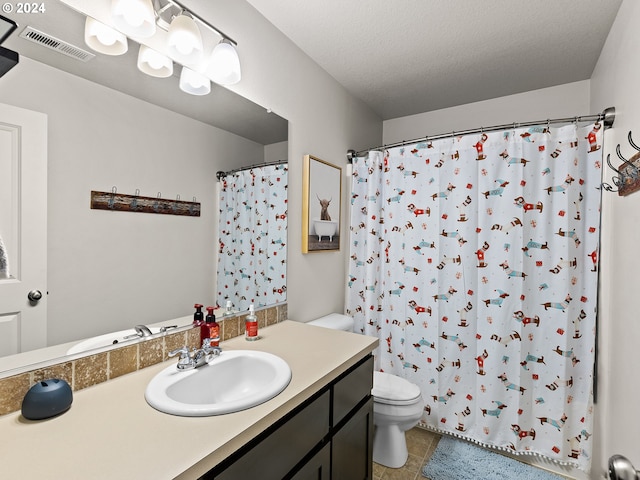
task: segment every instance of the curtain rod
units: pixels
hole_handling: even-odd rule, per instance
[[[347,155],[348,160],[351,161],[354,157],[362,155],[371,150],[380,150],[407,145],[415,143],[441,139],[464,135],[503,130],[512,128],[516,128],[556,123],[566,123],[592,121],[603,121],[605,130],[612,127],[615,119],[615,107],[608,107],[602,113],[584,116],[569,117],[517,123],[498,125],[445,133],[436,135],[431,135],[412,140],[406,140],[359,151],[352,150],[348,150]]]
[[[217,180],[219,181],[228,175],[238,172],[255,168],[275,165],[279,165],[288,163],[288,160],[277,160],[275,161],[260,163],[255,164],[227,171],[228,172],[221,171],[217,171],[216,176]]]

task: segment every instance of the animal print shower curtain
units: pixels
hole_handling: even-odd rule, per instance
[[[423,422],[427,427],[516,453],[538,454],[588,471],[592,440],[592,394],[598,271],[602,127],[598,122],[582,128],[574,124],[555,128],[544,126],[454,137],[385,150],[355,160],[352,181],[348,312],[355,318],[357,331],[380,337],[381,345],[376,353],[376,368],[406,378],[420,386],[424,402]]]
[[[217,285],[217,304],[223,308],[229,299],[235,310],[246,311],[251,303],[258,307],[286,301],[287,217],[287,201],[288,167],[286,163],[252,168],[227,175],[222,181],[219,209]]]

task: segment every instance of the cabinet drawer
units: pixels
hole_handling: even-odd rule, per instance
[[[216,480],[234,480],[243,479],[280,480],[295,467],[297,463],[315,447],[329,432],[330,391],[327,391],[295,415],[219,474],[215,475]],[[204,478],[214,478],[206,474]]]
[[[335,426],[364,399],[371,395],[373,380],[373,357],[369,356],[366,360],[361,363],[339,380],[335,384],[333,388],[334,393],[333,414],[333,418],[332,425]]]

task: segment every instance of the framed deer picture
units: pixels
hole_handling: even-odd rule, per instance
[[[302,224],[302,253],[338,250],[340,249],[340,230],[342,169],[325,161],[310,155],[305,155],[303,169],[303,201]]]

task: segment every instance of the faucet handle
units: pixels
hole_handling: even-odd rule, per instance
[[[188,347],[184,346],[169,352],[168,355],[170,357],[176,356],[176,355],[180,354],[180,359],[184,358],[189,356],[189,352]]]
[[[179,358],[177,368],[182,370],[194,367],[194,362],[187,347],[185,346],[182,347],[169,352],[167,356],[171,357],[175,356],[179,354]]]
[[[205,354],[210,355],[218,356],[222,351],[222,348],[218,346],[212,346],[209,340],[210,339],[205,339],[202,344],[202,348],[201,349]]]

